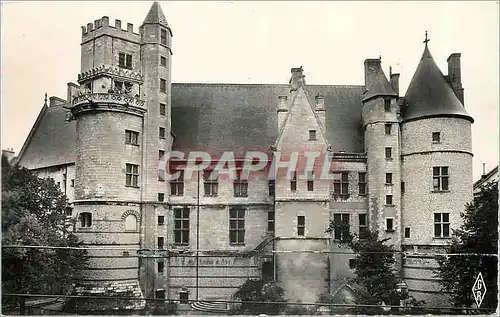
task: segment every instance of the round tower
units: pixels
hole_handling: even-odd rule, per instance
[[[140,247],[141,195],[143,157],[142,153],[144,117],[146,112],[145,101],[140,98],[143,81],[141,74],[140,53],[140,35],[133,31],[133,25],[129,23],[126,30],[121,29],[121,21],[116,20],[114,27],[109,25],[109,19],[105,17],[83,27],[82,45],[82,68],[78,78],[81,93],[72,100],[72,113],[76,121],[76,163],[74,212],[76,216],[75,232],[89,249],[90,262],[88,270],[83,273],[76,289],[77,294],[89,295],[113,296],[115,292],[122,296],[143,297],[139,284],[137,251]],[[114,310],[116,305],[126,309],[140,309],[145,304],[140,301],[132,301],[127,304],[110,302],[78,301],[78,312]]]
[[[405,96],[403,108],[401,129],[402,135],[402,184],[404,188],[403,199],[403,249],[409,253],[404,264],[404,275],[410,294],[416,298],[426,300],[428,304],[441,305],[447,303],[435,278],[432,268],[437,266],[435,259],[424,256],[423,253],[443,252],[443,246],[451,242],[452,230],[458,228],[462,222],[461,215],[465,210],[465,204],[471,201],[473,197],[471,134],[471,126],[473,119],[468,114],[459,98],[463,93],[459,77],[454,74],[444,77],[429,51],[426,38],[424,52]],[[456,58],[452,58],[451,63],[456,62]]]

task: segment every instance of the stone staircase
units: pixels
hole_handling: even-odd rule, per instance
[[[228,306],[227,303],[217,302],[211,302],[214,301],[219,301],[222,299],[217,299],[213,298],[209,299],[208,298],[204,300],[197,301],[191,304],[191,308],[196,311],[205,313],[210,314],[218,315],[222,314],[226,314],[228,310]]]

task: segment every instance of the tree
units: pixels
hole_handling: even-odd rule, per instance
[[[408,293],[397,289],[399,280],[394,270],[395,256],[396,251],[392,245],[386,245],[385,242],[390,239],[379,240],[377,231],[372,232],[367,230],[364,234],[363,239],[359,239],[357,235],[349,233],[348,230],[344,230],[345,235],[341,243],[352,249],[355,254],[353,265],[356,277],[352,280],[357,286],[356,290],[358,297],[355,303],[366,305],[384,305],[398,306],[400,301],[408,298]],[[361,308],[360,313],[372,313],[381,314],[383,310],[377,309]],[[334,228],[338,228],[339,224],[335,224],[332,220],[326,232],[329,233],[333,232]]]
[[[69,247],[77,247],[82,246],[77,237],[69,231],[69,224],[65,221],[66,197],[61,192],[52,179],[41,179],[31,171],[17,165],[11,166],[5,157],[2,157],[2,246],[19,245]],[[64,292],[70,287],[76,277],[86,266],[88,262],[86,250],[74,249],[6,248],[2,248],[2,292],[7,293],[20,293],[43,294],[54,292]],[[3,303],[12,303],[12,298],[2,297]]]
[[[283,288],[274,282],[267,282],[261,279],[257,280],[249,279],[242,285],[234,295],[235,298],[241,300],[242,303],[240,308],[233,313],[258,315],[259,314],[263,314],[276,315],[283,311],[286,305],[285,299],[283,298],[284,292]],[[254,303],[256,302],[269,302],[267,303]]]
[[[485,281],[487,291],[480,307],[491,308],[494,312],[498,304],[497,297],[497,285],[498,271],[497,267],[498,257],[498,182],[494,182],[485,186],[471,203],[466,204],[466,213],[462,214],[463,222],[462,226],[453,232],[451,244],[447,247],[446,254],[467,254],[461,255],[440,256],[438,259],[439,267],[436,273],[440,277],[442,286],[444,290],[451,293],[451,299],[456,307],[471,307],[475,302],[472,292],[472,287],[480,271]],[[481,254],[489,254],[494,256],[485,256]]]

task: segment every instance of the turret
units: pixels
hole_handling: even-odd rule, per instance
[[[472,117],[467,113],[463,105],[435,62],[430,52],[426,35],[424,51],[404,98],[401,129],[402,151],[402,181],[404,185],[402,200],[404,210],[403,219],[403,245],[406,250],[419,251],[421,246],[432,248],[429,252],[443,252],[440,248],[451,241],[452,230],[460,227],[462,220],[460,214],[465,211],[465,204],[470,202],[473,197],[471,130]],[[405,269],[404,274],[407,279],[408,287],[416,292],[414,296],[418,295],[418,299],[428,300],[431,305],[440,296],[439,285],[428,281],[433,277],[429,270],[438,264],[429,260],[424,260],[415,255],[407,259],[406,267],[422,267],[422,270]],[[424,293],[430,294],[428,298],[422,297]]]

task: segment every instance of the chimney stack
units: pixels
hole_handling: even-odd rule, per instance
[[[2,156],[4,156],[6,157],[8,162],[10,163],[13,160],[15,153],[12,148],[9,148],[5,150],[2,150]]]
[[[67,103],[70,104],[72,103],[73,98],[77,96],[80,88],[79,85],[70,82],[68,83],[67,84]]]
[[[449,83],[451,86],[457,97],[461,102],[464,106],[464,93],[461,80],[461,53],[454,53],[449,56],[447,60],[448,64],[448,74],[447,78]]]
[[[366,59],[364,63],[365,73],[365,85],[367,88],[372,86],[372,82],[376,81],[376,80],[381,69],[381,59]]]
[[[303,69],[302,66],[299,68],[292,68],[291,71],[291,78],[289,84],[290,82],[291,87],[290,91],[296,91],[302,83],[302,85],[305,85],[305,77],[303,73]]]
[[[400,74],[398,73],[394,73],[396,74],[390,74],[390,82],[391,86],[395,93],[399,95],[399,80]]]

